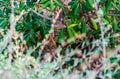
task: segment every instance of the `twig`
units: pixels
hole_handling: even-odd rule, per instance
[[[98,6],[98,4],[96,0],[94,0],[94,6],[97,13],[98,19],[99,20],[98,24],[100,25],[101,37],[102,41],[103,53],[103,63],[102,61],[103,65],[102,67],[104,68],[103,71],[105,73],[106,59],[106,50],[105,41],[104,34],[103,25],[104,27],[102,20],[101,19],[103,15],[102,11],[100,14],[99,10],[100,10]],[[105,79],[105,77],[103,78]],[[98,12],[99,12],[99,13],[98,14]]]
[[[120,14],[106,14],[109,16],[120,16]]]
[[[8,43],[10,43],[12,40],[12,36],[15,29],[16,23],[19,19],[20,20],[24,13],[24,9],[17,18],[16,16],[15,18],[14,13],[14,0],[11,0],[11,9],[10,22],[10,29],[7,34],[4,38],[3,40],[5,40],[1,43],[3,44],[1,48],[0,46],[0,50],[1,52],[7,47]]]
[[[59,16],[62,11],[62,7],[57,13],[55,17],[56,18],[52,17],[55,19],[53,19],[51,27],[54,28],[54,25],[59,17]]]
[[[103,44],[102,43],[103,47],[102,45],[103,49],[104,59],[106,56],[106,47],[104,43],[105,43],[104,34],[103,26],[104,26],[101,20],[102,15],[97,13],[99,22],[98,22],[100,26],[101,33],[101,37]],[[95,9],[98,13],[99,10],[98,5],[96,1],[97,0],[94,0],[94,3]]]
[[[16,22],[15,22],[14,9],[14,0],[11,0],[11,8],[12,12],[11,10],[10,23],[10,29],[9,38],[8,39],[10,43],[12,40],[13,30],[14,32]]]
[[[50,18],[44,15],[40,14],[34,10],[30,8],[30,10],[39,16],[43,18],[48,20],[52,20],[52,18]]]
[[[59,17],[60,14],[62,10],[62,7],[57,13],[55,17],[55,18],[52,19],[51,29],[50,29],[49,33],[45,39],[43,40],[41,44],[42,44],[42,47],[40,51],[39,49],[39,57],[41,53],[45,47],[46,44],[49,44],[44,42],[48,42],[47,41],[51,35],[52,36],[54,33],[54,25]]]

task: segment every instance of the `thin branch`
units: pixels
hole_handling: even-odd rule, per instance
[[[39,56],[40,56],[45,47],[46,44],[47,46],[48,42],[49,37],[53,35],[54,33],[54,25],[59,17],[60,14],[62,10],[62,7],[57,13],[55,17],[55,18],[52,19],[51,29],[50,29],[49,33],[46,37],[42,42],[41,45],[42,43],[42,47],[40,51],[39,49]],[[47,43],[45,43],[46,41]]]
[[[120,14],[106,14],[109,16],[120,16]]]
[[[101,18],[102,15],[98,13],[99,9],[98,6],[98,2],[97,4],[96,0],[94,0],[94,6],[97,13],[99,22],[97,23],[100,25],[101,35],[102,42],[103,44],[102,43],[103,50],[104,58],[106,58],[106,49],[105,42],[104,33],[103,26],[104,26],[102,21]]]
[[[31,11],[41,17],[48,20],[52,20],[52,18],[50,18],[44,15],[40,14],[34,10],[30,8]]]
[[[12,40],[13,30],[14,32],[16,22],[15,22],[14,9],[14,0],[11,0],[11,10],[10,23],[10,29],[9,38],[8,39],[10,43]]]
[[[4,38],[4,41],[1,43],[0,44],[3,46],[1,47],[0,45],[0,49],[1,53],[7,46],[9,42],[10,43],[12,40],[12,36],[15,29],[16,23],[16,22],[20,20],[21,17],[22,19],[22,15],[23,16],[25,11],[23,10],[20,14],[19,16],[15,17],[14,14],[14,0],[11,0],[11,9],[10,22],[10,29],[7,34]]]

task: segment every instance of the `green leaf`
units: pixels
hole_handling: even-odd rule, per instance
[[[53,11],[55,7],[54,3],[52,1],[50,5],[50,10]]]
[[[32,38],[31,38],[33,43],[36,44],[37,42],[35,39],[34,35]]]
[[[0,27],[5,28],[5,27],[7,24],[7,20],[5,18],[4,20],[0,22]]]
[[[69,5],[73,5],[75,1],[72,1],[67,4]]]
[[[71,31],[74,36],[78,35],[78,33],[72,28],[70,28]]]
[[[106,11],[108,11],[110,9],[111,5],[111,0],[107,0],[105,4],[106,9],[105,7]]]
[[[94,19],[91,18],[91,21],[94,29],[97,30],[98,30],[98,26],[94,20]]]
[[[0,9],[0,17],[3,17],[4,15],[4,11]]]
[[[74,35],[69,28],[67,28],[67,32],[69,37],[70,38],[74,37]]]
[[[64,28],[60,29],[60,30],[57,42],[60,43],[64,42]]]
[[[67,42],[71,43],[69,42],[74,42],[75,41],[74,36],[74,35],[71,30],[72,29],[67,28],[67,32],[69,37],[67,41]]]
[[[90,6],[93,7],[93,0],[87,0]]]
[[[77,15],[79,13],[80,9],[79,5],[77,5],[77,6],[74,10],[74,15]]]
[[[110,37],[110,43],[112,47],[114,47],[115,39],[113,36],[111,39]]]
[[[56,4],[60,7],[62,7],[62,3],[57,0],[54,0]]]
[[[87,11],[86,6],[83,2],[82,4],[82,11],[85,12]]]
[[[30,41],[30,35],[26,37],[25,39],[28,43]]]
[[[78,25],[76,24],[72,24],[67,27],[68,28],[72,28]]]
[[[46,2],[45,4],[43,4],[42,8],[44,9],[48,7],[49,7],[50,3],[50,1]]]
[[[35,5],[34,6],[35,10],[38,10],[39,6],[37,4]]]
[[[21,10],[25,8],[25,5],[23,1],[20,1],[20,2],[19,6]]]
[[[48,0],[42,0],[38,3],[42,4],[46,3]]]
[[[112,26],[114,31],[116,31],[118,29],[117,22],[116,18],[114,16]]]
[[[106,7],[102,6],[104,7],[101,7],[101,8],[102,11],[104,16],[106,13]]]
[[[102,18],[102,22],[103,21],[105,25],[110,23],[109,22],[109,21],[104,18]]]
[[[81,27],[82,25],[81,31],[82,29],[82,33],[86,33],[87,32],[87,28],[86,24],[84,20],[82,20]]]

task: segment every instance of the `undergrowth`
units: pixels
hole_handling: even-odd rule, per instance
[[[120,38],[119,40],[120,34],[119,35],[120,27],[120,10],[119,8],[120,0],[0,0],[0,79],[119,79],[120,77]]]

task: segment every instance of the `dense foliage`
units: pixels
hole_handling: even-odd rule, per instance
[[[51,79],[119,79],[120,77],[120,38],[120,33],[119,35],[120,29],[120,0],[0,0],[0,78],[5,79],[48,79],[48,77]]]

